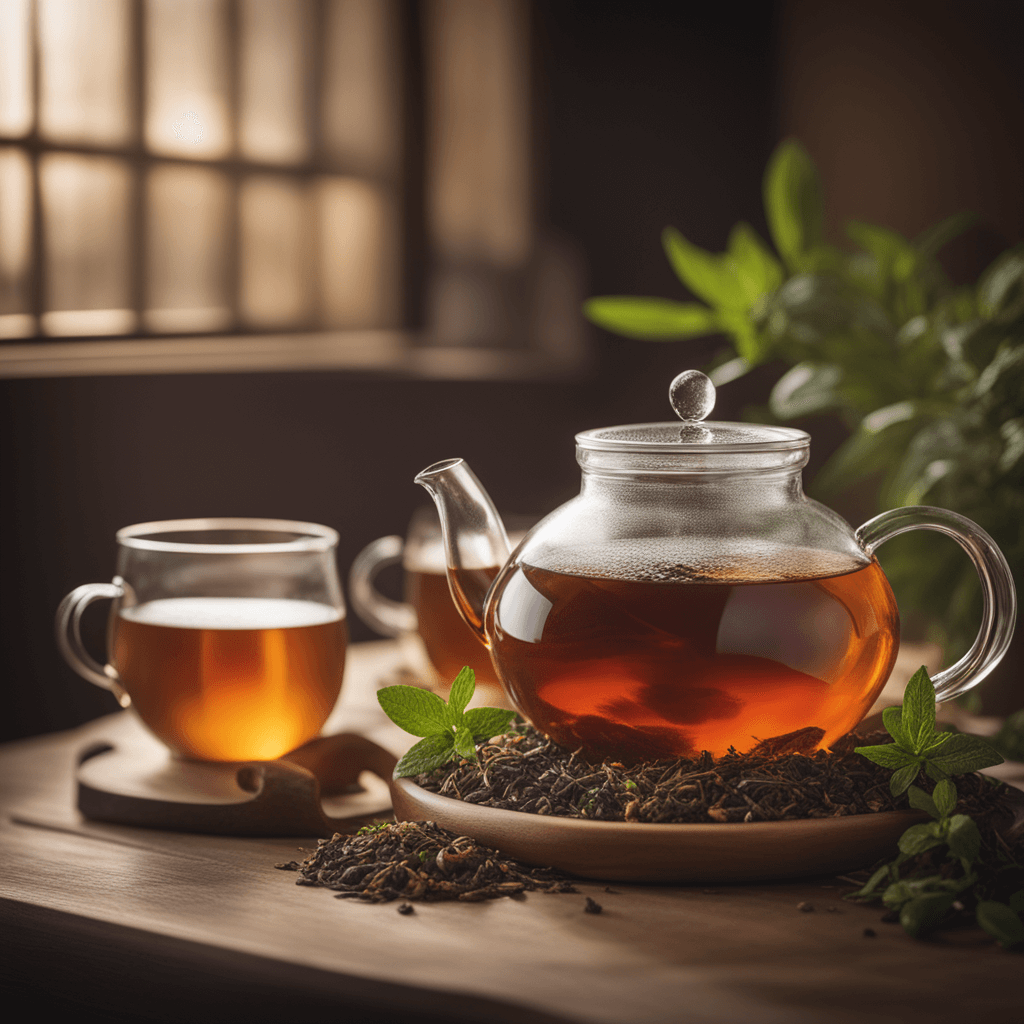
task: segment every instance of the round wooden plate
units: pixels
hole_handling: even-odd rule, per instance
[[[557,868],[580,877],[623,882],[665,882],[699,884],[776,880],[841,873],[862,868],[896,852],[898,839],[908,826],[929,819],[920,811],[896,811],[823,819],[752,823],[664,824],[594,821],[509,811],[468,803],[429,792],[406,778],[392,780],[392,800],[397,820],[430,821],[496,849],[504,855],[531,865]]]

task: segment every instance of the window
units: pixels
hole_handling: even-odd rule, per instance
[[[525,0],[137,0],[5,0],[0,6],[0,374],[7,376],[361,366],[466,375],[571,363],[578,359],[578,275],[570,258],[537,234],[531,182],[528,10]]]

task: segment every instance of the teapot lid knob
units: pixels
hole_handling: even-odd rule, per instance
[[[716,393],[715,386],[707,375],[697,370],[686,370],[674,378],[669,387],[669,398],[675,412],[684,423],[697,423],[705,419],[712,411],[715,405]]]

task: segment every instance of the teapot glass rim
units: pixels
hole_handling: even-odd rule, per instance
[[[124,527],[117,531],[116,542],[123,548],[183,554],[212,554],[231,555],[293,553],[300,552],[327,552],[337,547],[339,534],[330,527],[308,522],[250,517],[218,517],[153,521]],[[234,532],[280,533],[283,539],[263,541],[222,542],[170,540],[158,540],[160,534],[208,533],[221,531],[227,534]]]
[[[647,453],[691,455],[704,455],[751,454],[798,450],[808,448],[811,439],[809,433],[796,428],[721,421],[711,421],[686,428],[680,421],[670,422],[626,424],[613,427],[594,428],[577,434],[575,438],[578,447],[589,450],[624,453]],[[608,436],[609,432],[664,432],[666,436],[678,437],[682,429],[703,430],[707,437],[697,441],[669,440],[639,440],[628,437]],[[733,428],[749,435],[754,432],[763,436],[764,440],[745,440],[741,442],[721,442],[713,440],[707,428]]]

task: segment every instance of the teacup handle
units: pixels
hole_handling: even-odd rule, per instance
[[[403,539],[395,534],[378,539],[366,546],[353,561],[349,575],[349,595],[353,606],[361,619],[369,626],[381,634],[394,637],[417,630],[417,619],[415,609],[410,605],[390,599],[379,593],[374,584],[377,576],[383,569],[401,562],[404,544]]]
[[[85,648],[80,635],[80,621],[85,608],[94,601],[102,599],[116,600],[124,596],[125,591],[119,576],[111,583],[96,583],[79,586],[63,599],[56,614],[56,641],[63,656],[71,668],[87,680],[114,693],[122,707],[128,707],[130,699],[120,685],[116,671],[109,665],[102,666],[94,660]]]
[[[944,701],[960,696],[979,684],[998,664],[1010,644],[1016,620],[1016,593],[1013,578],[1006,559],[990,535],[970,519],[950,511],[930,506],[908,506],[883,513],[864,524],[856,532],[857,539],[868,554],[873,554],[877,547],[893,537],[916,528],[931,529],[952,537],[965,551],[976,568],[982,588],[983,611],[980,631],[969,651],[954,664],[932,677],[937,700]]]

